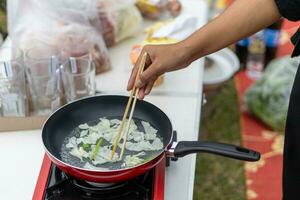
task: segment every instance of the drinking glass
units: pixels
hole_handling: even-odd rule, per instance
[[[38,45],[33,48],[28,50],[25,55],[25,61],[27,81],[28,83],[30,95],[32,111],[34,115],[48,115],[62,105],[62,93],[60,81],[59,60],[60,56],[60,52],[55,48],[49,45],[44,44]]]
[[[0,75],[0,116],[26,116],[26,106],[25,83],[25,79],[24,68],[22,64],[16,61],[0,61],[0,69],[6,71]]]
[[[23,53],[20,49],[16,48],[8,47],[1,47],[0,50],[0,116],[25,116],[27,109],[27,102],[25,90],[25,78],[23,60]]]
[[[83,97],[90,96],[95,94],[95,67],[94,63],[91,59],[87,58],[77,57],[79,58],[71,57],[62,65],[62,76],[63,84],[67,102],[70,102]]]

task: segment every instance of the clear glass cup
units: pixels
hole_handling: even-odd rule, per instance
[[[25,59],[26,73],[30,96],[31,109],[34,115],[48,115],[62,105],[62,94],[60,74],[59,66],[60,64],[59,60],[60,56],[60,52],[55,48],[51,46],[44,44],[40,44],[29,50],[28,49],[25,55]]]
[[[0,77],[0,115],[5,117],[20,116],[26,116],[27,104],[25,89],[25,76],[23,64],[16,61],[12,60],[10,61],[0,61],[0,68],[1,72]]]
[[[2,64],[0,68],[0,77],[7,77],[6,72],[6,68],[4,67],[4,63],[8,64],[5,66],[7,66],[12,62],[16,63],[16,62],[21,65],[22,65],[22,68],[24,64],[23,57],[24,59],[23,53],[24,52],[17,48],[7,47],[0,47],[0,62],[2,62]]]
[[[2,62],[15,61],[21,63],[19,64],[23,64],[23,58],[24,60],[23,51],[17,48],[12,47],[8,47],[4,46],[0,48],[0,61]]]
[[[62,66],[62,76],[63,84],[67,102],[70,102],[83,97],[95,95],[95,65],[93,61],[91,59],[79,57],[79,58],[70,57]]]
[[[0,50],[0,116],[25,116],[27,111],[27,102],[25,90],[25,77],[24,70],[23,53],[20,49],[11,47],[1,47]]]

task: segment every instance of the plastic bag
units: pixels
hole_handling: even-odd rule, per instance
[[[13,0],[8,2],[8,14],[9,34],[12,40],[12,45],[20,48],[24,50],[32,48],[39,42],[45,43],[54,46],[62,51],[62,63],[70,56],[77,57],[91,54],[96,64],[96,72],[99,73],[108,70],[110,67],[108,52],[101,34],[101,22],[98,18],[95,0],[59,0],[55,1],[39,0],[29,0],[25,1]]]
[[[256,81],[254,85],[246,91],[245,98],[245,102],[248,110],[254,115],[261,120],[266,124],[276,131],[283,131],[285,127],[285,123],[287,114],[289,99],[294,80],[299,62],[298,58],[283,57],[275,60],[270,63],[260,79]]]
[[[101,26],[103,36],[107,46],[111,46],[118,42],[119,42],[140,32],[142,27],[142,19],[141,15],[139,11],[134,4],[134,1],[130,0],[125,1],[121,0],[97,0],[96,3],[98,16],[101,21],[102,27]]]

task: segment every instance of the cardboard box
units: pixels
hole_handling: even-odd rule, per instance
[[[46,116],[29,116],[27,117],[0,117],[0,131],[15,131],[26,130],[41,129],[44,123],[48,117]]]

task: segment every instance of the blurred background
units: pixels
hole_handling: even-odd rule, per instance
[[[165,44],[179,41],[201,24],[192,17],[179,18],[182,7],[181,2],[173,1],[169,4],[158,4],[163,1],[156,1],[152,4],[142,0],[133,3],[96,1],[90,5],[82,3],[74,5],[71,1],[54,1],[50,3],[39,3],[33,0],[29,3],[14,1],[7,7],[5,0],[0,0],[0,28],[2,48],[0,57],[6,53],[4,47],[9,44],[15,48],[11,53],[11,64],[7,67],[4,61],[4,76],[18,74],[18,65],[27,66],[24,77],[12,85],[18,87],[16,96],[8,95],[15,91],[2,90],[1,109],[0,117],[23,117],[34,121],[29,127],[26,121],[15,119],[19,130],[39,128],[49,114],[64,104],[80,98],[102,92],[112,85],[106,81],[107,73],[114,72],[114,66],[117,61],[109,58],[112,51],[117,56],[116,46],[121,46],[127,41],[132,41],[127,53],[128,65],[134,64],[144,44]],[[258,150],[262,153],[262,159],[256,163],[245,163],[215,156],[202,154],[197,156],[193,199],[198,200],[204,199],[215,200],[223,199],[238,200],[254,199],[269,200],[281,199],[281,185],[282,153],[286,115],[292,85],[299,60],[290,58],[293,47],[289,39],[297,29],[300,23],[292,23],[285,20],[280,20],[265,29],[205,58],[204,63],[203,93],[204,101],[201,113],[200,140],[211,140],[241,145]],[[234,1],[230,0],[206,0],[207,10],[207,22],[221,14]],[[161,76],[155,85],[159,93],[168,83],[168,77]],[[24,59],[19,60],[17,49],[25,50]],[[57,73],[60,64],[64,64],[61,73]],[[2,131],[13,130],[8,124]],[[129,74],[131,66],[122,70]],[[17,106],[12,106],[7,102],[15,101]],[[43,16],[45,21],[33,20]],[[136,36],[143,31],[143,37]],[[189,33],[179,33],[185,29]],[[100,86],[94,82],[101,81]],[[125,74],[122,80],[127,80]]]

